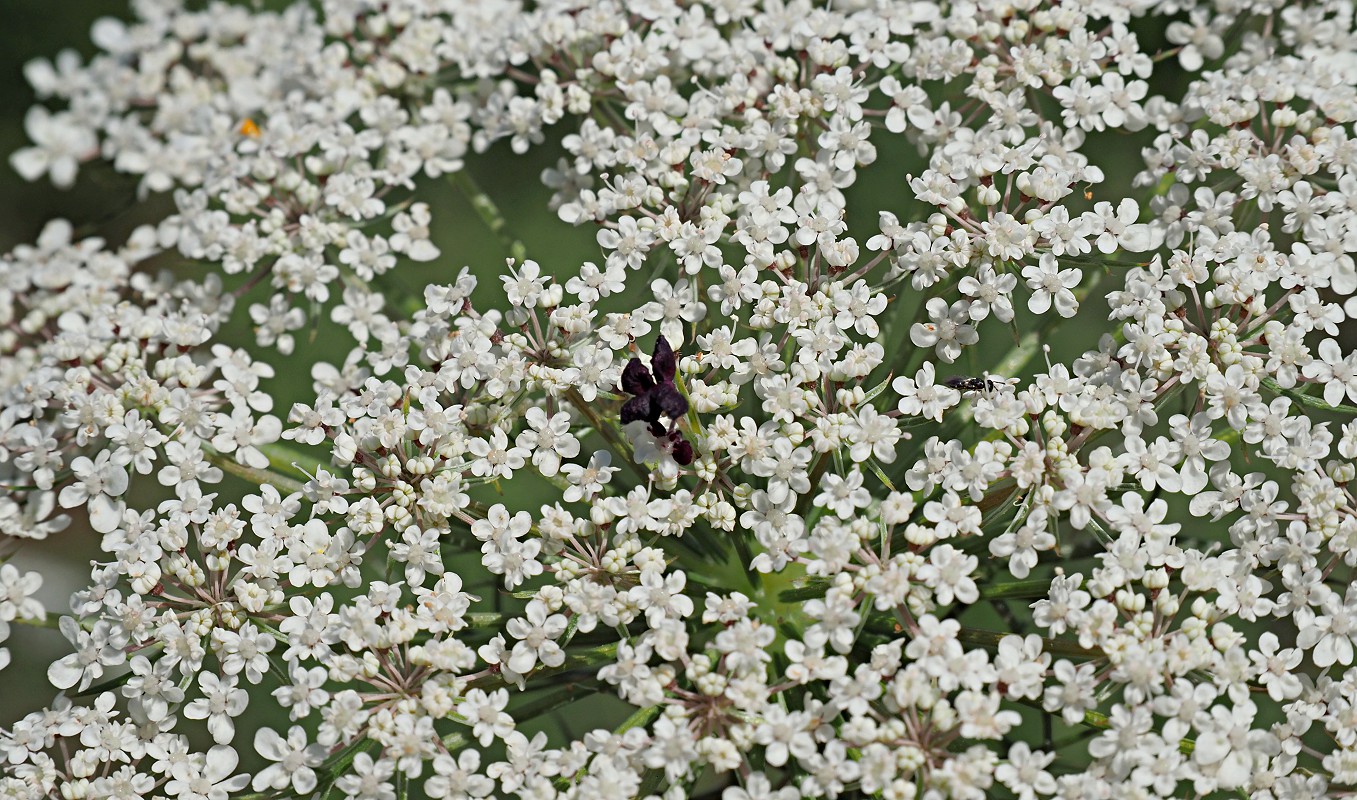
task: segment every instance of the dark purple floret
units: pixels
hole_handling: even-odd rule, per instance
[[[652,355],[651,369],[657,382],[673,384],[677,370],[677,357],[666,337],[660,335],[657,339]]]
[[[638,357],[633,357],[624,369],[621,381],[621,391],[634,396],[624,404],[621,413],[621,423],[626,424],[636,421],[658,423],[662,414],[674,422],[681,418],[688,412],[688,403],[675,384],[677,369],[677,357],[666,338],[662,335],[657,339],[649,370]]]
[[[650,370],[646,368],[639,358],[633,357],[624,369],[621,380],[622,389],[628,393],[636,395],[644,394],[654,387],[655,383],[652,377]]]
[[[670,437],[673,443],[672,452],[672,456],[678,464],[685,466],[691,464],[694,459],[694,450],[691,444],[676,431]]]
[[[694,449],[677,428],[677,423],[689,410],[688,402],[676,384],[678,357],[666,338],[662,335],[657,338],[649,368],[637,357],[633,357],[625,367],[621,379],[621,391],[632,396],[621,408],[621,421],[623,425],[638,421],[646,422],[649,432],[669,450],[678,464],[687,465],[694,460]],[[660,421],[663,416],[669,421],[667,426]]]

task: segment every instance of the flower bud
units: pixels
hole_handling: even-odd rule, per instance
[[[1283,107],[1275,109],[1272,113],[1271,120],[1273,125],[1277,127],[1291,127],[1295,125],[1298,115],[1295,109],[1288,107]]]
[[[1142,585],[1153,591],[1161,590],[1167,587],[1169,583],[1168,571],[1162,568],[1147,570],[1142,579]]]

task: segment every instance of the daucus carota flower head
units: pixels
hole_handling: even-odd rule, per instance
[[[552,2],[331,0],[282,4],[135,0],[127,20],[99,22],[88,61],[69,51],[25,70],[43,104],[24,117],[31,142],[10,160],[20,175],[82,190],[85,164],[125,177],[147,223],[129,235],[84,237],[60,219],[0,260],[0,643],[26,625],[46,646],[0,649],[0,668],[47,679],[52,694],[0,693],[0,797],[227,799],[272,792],[357,798],[677,798],[710,791],[726,799],[868,796],[908,800],[1229,796],[1285,800],[1357,793],[1357,361],[1350,329],[1357,312],[1357,77],[1353,4],[1174,0],[992,3],[742,0]],[[83,536],[101,552],[51,620],[42,576],[20,544]],[[549,198],[534,212],[520,181],[474,179],[539,170]],[[503,251],[484,258],[466,244],[478,234]]]

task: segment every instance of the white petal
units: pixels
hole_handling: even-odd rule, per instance
[[[13,153],[10,158],[10,165],[26,180],[31,182],[36,180],[46,173],[50,165],[50,159],[46,151],[36,147],[27,147]]]
[[[1132,252],[1147,252],[1158,248],[1162,242],[1162,234],[1147,224],[1134,224],[1127,227],[1118,239],[1123,249]]]
[[[1199,764],[1208,765],[1217,763],[1226,757],[1230,751],[1230,744],[1228,739],[1223,735],[1214,731],[1210,731],[1203,734],[1197,738],[1193,753],[1194,758]]]
[[[420,239],[412,242],[408,250],[407,255],[411,260],[419,262],[427,262],[437,259],[441,254],[438,248],[430,241],[426,239]]]
[[[122,503],[116,503],[105,495],[100,494],[91,498],[87,506],[91,528],[100,533],[109,533],[116,529],[121,521]]]
[[[47,671],[48,680],[55,687],[61,690],[69,689],[74,686],[80,681],[84,671],[76,666],[77,662],[76,657],[72,654],[51,664]]]

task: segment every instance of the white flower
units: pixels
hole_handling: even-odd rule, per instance
[[[515,469],[521,469],[525,463],[528,452],[525,448],[516,445],[510,448],[507,436],[503,430],[495,429],[489,439],[475,438],[469,442],[468,449],[476,458],[471,467],[472,474],[479,477],[500,478],[511,478]]]
[[[318,781],[314,768],[322,764],[328,752],[326,746],[316,743],[308,744],[305,728],[294,725],[289,728],[286,739],[270,728],[261,728],[256,731],[254,742],[255,750],[264,758],[274,763],[254,775],[251,786],[255,791],[290,789],[300,794],[308,793],[316,788]]]
[[[997,3],[523,3],[331,2],[271,8],[140,0],[130,20],[97,23],[89,60],[69,55],[25,69],[44,105],[26,118],[32,145],[11,157],[21,175],[70,186],[82,161],[97,159],[174,206],[124,239],[83,238],[59,219],[0,259],[0,540],[51,537],[86,508],[102,553],[58,624],[68,646],[46,666],[35,648],[0,649],[0,667],[42,669],[62,695],[13,720],[0,737],[0,796],[225,799],[250,792],[393,800],[400,795],[628,798],[649,793],[652,770],[677,800],[706,769],[727,775],[726,800],[812,796],[1086,797],[1248,794],[1279,800],[1326,796],[1357,784],[1350,673],[1357,653],[1355,424],[1324,410],[1357,402],[1357,361],[1344,326],[1357,316],[1357,150],[1350,15],[1342,4],[1273,3],[1264,25],[1228,4],[1047,5],[1026,16]],[[667,418],[630,359],[659,331],[684,352],[675,363],[691,413]],[[0,563],[0,640],[44,615],[35,573]],[[262,697],[293,720],[255,733],[256,775],[236,775],[236,718]],[[488,259],[448,217],[446,176],[514,260]],[[546,725],[529,715],[551,704],[588,719],[613,694],[637,710],[620,729]],[[1101,733],[1034,750],[1015,701]],[[519,203],[525,151],[553,136],[543,209]],[[906,150],[916,154],[900,212],[868,210]],[[1147,32],[1166,25],[1174,59],[1145,49]],[[1089,131],[1145,134],[1129,151]],[[1103,299],[1081,308],[1086,276],[1101,281]],[[250,342],[286,355],[282,368],[256,359]],[[605,695],[575,690],[592,673]],[[1021,279],[1029,314],[1013,311]]]
[[[223,678],[212,672],[202,672],[199,677],[199,685],[203,696],[188,703],[184,708],[184,716],[190,719],[206,719],[209,731],[217,744],[228,744],[233,741],[235,733],[233,718],[243,713],[248,704],[249,696],[247,691],[238,687],[238,680],[233,674]]]
[[[917,347],[934,347],[939,358],[946,363],[954,363],[964,347],[975,344],[979,339],[977,332],[970,324],[970,304],[964,301],[958,301],[949,307],[945,300],[935,297],[927,301],[926,308],[931,321],[926,323],[917,323],[910,328],[910,339]]]
[[[1026,743],[1017,742],[1009,750],[1006,763],[999,765],[995,771],[995,778],[1014,792],[1020,800],[1033,800],[1039,795],[1050,795],[1056,792],[1057,786],[1056,779],[1045,769],[1055,760],[1056,754],[1032,750]]]
[[[1343,402],[1345,398],[1350,402],[1357,402],[1357,352],[1344,355],[1337,341],[1331,338],[1326,338],[1319,343],[1318,350],[1319,358],[1308,362],[1301,369],[1306,378],[1322,384],[1324,401],[1331,406],[1336,406]]]
[[[403,532],[399,543],[392,543],[390,547],[392,559],[406,563],[404,574],[407,582],[412,586],[421,586],[429,572],[441,573],[443,566],[440,552],[439,541],[446,532],[437,528],[422,529],[412,525]]]
[[[1276,752],[1276,741],[1272,734],[1262,730],[1252,730],[1251,725],[1257,709],[1253,702],[1245,700],[1232,706],[1218,705],[1203,713],[1197,725],[1202,732],[1197,736],[1193,749],[1193,759],[1202,769],[1208,780],[1198,780],[1198,786],[1210,785],[1227,790],[1243,787],[1251,780],[1256,763]]]
[[[583,500],[592,500],[610,480],[612,475],[620,468],[610,466],[612,454],[607,451],[596,451],[591,457],[587,467],[576,464],[566,464],[561,471],[570,483],[563,493],[563,499],[567,502],[577,502]]]
[[[125,467],[114,460],[110,451],[105,450],[99,452],[93,461],[84,456],[79,456],[70,463],[76,481],[64,487],[57,498],[62,508],[72,508],[85,504],[88,509],[91,527],[98,532],[107,533],[116,528],[120,520],[121,506],[113,500],[122,494],[128,489],[129,479]]]
[[[897,404],[898,411],[907,416],[914,416],[918,415],[941,422],[944,411],[960,402],[961,394],[947,385],[936,383],[934,365],[926,361],[913,378],[906,376],[896,377],[890,386],[901,398]]]
[[[1352,664],[1354,659],[1354,646],[1357,642],[1357,588],[1349,586],[1343,598],[1333,591],[1323,592],[1319,606],[1322,613],[1317,614],[1308,606],[1297,610],[1296,620],[1301,629],[1296,640],[1297,646],[1304,650],[1311,650],[1311,656],[1317,667],[1326,668],[1338,663],[1346,666]]]
[[[474,749],[464,749],[454,757],[446,754],[439,754],[434,757],[432,764],[435,774],[424,783],[424,787],[429,796],[441,800],[454,800],[458,798],[476,798],[487,797],[494,791],[495,785],[491,779],[478,773],[481,760],[480,754]]]
[[[978,557],[967,555],[948,544],[941,544],[931,550],[928,564],[920,569],[919,575],[934,591],[938,603],[945,605],[950,604],[954,599],[962,603],[969,604],[976,602],[979,598],[978,586],[971,575],[978,565]]]
[[[42,603],[33,596],[43,584],[43,576],[34,570],[22,574],[12,563],[0,564],[0,622],[10,622],[16,620],[45,620],[46,612]]]
[[[396,760],[389,758],[374,759],[367,752],[358,752],[354,758],[350,772],[339,777],[334,784],[334,788],[345,796],[346,800],[392,800],[396,795],[395,788],[389,780],[395,774]]]
[[[402,212],[394,217],[392,224],[395,234],[390,237],[389,242],[391,249],[398,253],[403,253],[416,262],[425,262],[437,259],[441,251],[429,240],[430,234],[429,226],[432,218],[428,205],[424,203],[414,203],[407,212]]]
[[[1079,285],[1082,278],[1082,272],[1076,268],[1060,270],[1056,256],[1048,253],[1042,255],[1038,264],[1025,266],[1022,271],[1028,287],[1034,291],[1028,302],[1028,309],[1036,314],[1043,314],[1054,305],[1058,314],[1063,317],[1073,317],[1078,309],[1078,302],[1070,289]]]
[[[266,469],[270,462],[259,446],[277,442],[281,436],[282,430],[281,421],[275,416],[266,414],[255,420],[248,408],[236,407],[230,415],[219,413],[214,416],[213,423],[219,431],[211,440],[212,447],[222,453],[235,453],[235,461],[255,469]]]
[[[166,794],[179,800],[225,800],[230,794],[246,787],[251,780],[248,774],[231,775],[238,763],[238,756],[235,750],[228,746],[218,745],[213,747],[205,754],[195,754],[174,764],[169,773],[171,778],[164,786]]]
[[[25,180],[33,181],[49,172],[53,185],[63,189],[73,187],[80,162],[96,155],[98,142],[95,132],[79,122],[75,114],[67,112],[53,114],[40,105],[29,109],[24,122],[25,132],[35,142],[34,146],[20,149],[11,156],[10,164]]]
[[[855,467],[844,477],[826,473],[821,480],[822,493],[816,496],[815,501],[816,505],[824,507],[842,518],[850,518],[856,509],[866,508],[871,503],[871,495],[863,486],[863,474]]]
[[[560,614],[550,614],[542,601],[534,600],[528,604],[524,616],[511,619],[506,625],[506,631],[519,641],[514,645],[507,661],[507,666],[516,673],[525,674],[531,671],[539,661],[547,667],[559,666],[565,660],[565,653],[554,640],[564,632],[567,624],[566,617]]]
[[[991,540],[988,548],[991,555],[1000,558],[1008,558],[1008,570],[1016,578],[1025,580],[1038,562],[1039,552],[1052,550],[1056,544],[1056,539],[1047,529],[1047,515],[1043,509],[1038,508],[1034,510],[1027,520],[1014,531],[1008,531]]]
[[[458,708],[458,712],[472,727],[472,735],[485,747],[496,739],[504,739],[515,730],[514,718],[504,711],[509,701],[509,692],[502,688],[490,693],[477,689],[469,690]]]

